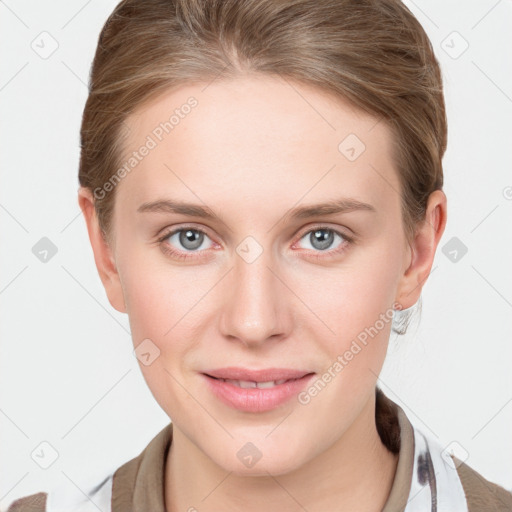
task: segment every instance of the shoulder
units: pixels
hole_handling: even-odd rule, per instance
[[[46,512],[46,505],[48,493],[44,492],[37,493],[20,498],[11,503],[11,504],[7,510],[7,512]]]
[[[12,502],[6,512],[99,512],[125,511],[134,509],[143,510],[146,503],[155,505],[149,510],[159,510],[163,507],[165,460],[172,438],[173,426],[170,422],[159,432],[139,454],[115,469],[111,469],[101,481],[96,477],[88,480],[95,485],[81,485],[81,490],[73,485],[63,485],[48,492],[41,492],[22,497]]]
[[[48,492],[39,492],[19,498],[12,502],[6,512],[96,512],[100,510],[103,512],[111,512],[111,503],[113,474],[109,474],[99,482],[97,481],[92,485],[87,485],[81,489],[75,486],[65,485],[59,486]]]
[[[512,490],[508,490],[496,484],[489,481],[469,466],[452,455],[456,466],[457,471],[465,493],[469,512],[512,512]]]
[[[384,510],[399,510],[407,512],[432,510],[435,502],[438,506],[437,510],[464,512],[512,512],[512,491],[488,480],[449,451],[438,439],[422,431],[420,427],[410,422],[404,411],[395,403],[381,393],[377,398],[382,410],[376,412],[376,421],[382,420],[381,430],[386,430],[388,434],[380,437],[390,450],[397,444],[399,448],[399,460],[390,500],[391,506]],[[395,415],[398,419],[399,431],[397,435]],[[387,413],[381,406],[387,402]]]

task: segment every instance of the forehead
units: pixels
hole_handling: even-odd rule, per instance
[[[195,191],[212,201],[224,201],[227,193],[235,197],[250,196],[256,200],[289,199],[292,207],[302,196],[335,193],[336,197],[344,193],[364,195],[359,199],[384,205],[400,189],[391,154],[392,135],[387,125],[375,117],[356,109],[349,103],[313,87],[274,77],[251,76],[242,78],[187,85],[168,91],[138,108],[126,121],[129,131],[124,147],[123,164],[144,145],[152,148],[139,157],[132,170],[119,186],[130,191],[129,198],[139,203],[162,196],[169,190],[193,200]]]

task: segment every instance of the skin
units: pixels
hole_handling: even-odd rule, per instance
[[[148,337],[160,351],[160,356],[140,370],[156,400],[173,421],[174,437],[166,464],[166,511],[182,511],[194,507],[202,511],[255,511],[338,510],[381,511],[393,483],[397,459],[382,443],[375,427],[375,385],[386,355],[391,321],[305,406],[294,399],[266,413],[243,413],[220,402],[205,385],[200,371],[228,366],[254,368],[283,367],[315,371],[320,377],[349,347],[358,334],[398,303],[404,309],[414,305],[428,276],[446,221],[446,197],[441,190],[430,195],[425,221],[417,226],[415,240],[407,241],[400,206],[400,184],[391,155],[391,133],[386,124],[317,89],[279,79],[252,75],[228,81],[182,86],[146,103],[128,117],[129,136],[125,143],[127,157],[140,146],[156,126],[194,95],[199,104],[116,186],[112,244],[106,244],[101,237],[90,190],[79,188],[79,203],[85,218],[97,268],[112,307],[128,314],[135,348]],[[376,211],[359,210],[296,220],[284,216],[294,207],[314,204],[345,197],[371,204]],[[136,212],[141,203],[170,198],[207,206],[219,217],[213,220],[173,213]],[[207,234],[198,250],[181,245],[178,234],[157,242],[168,230],[202,228]],[[355,161],[349,161],[337,147],[350,132],[357,135],[367,148]],[[235,250],[248,235],[260,245],[262,254],[249,264]],[[236,454],[249,441],[263,454],[255,465],[248,469]],[[323,251],[312,237],[318,228],[340,232]],[[169,246],[192,257],[183,261],[161,250]],[[341,237],[354,237],[352,244]]]

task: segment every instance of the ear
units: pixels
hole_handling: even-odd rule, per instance
[[[430,273],[437,247],[446,226],[447,212],[447,200],[443,191],[436,189],[429,197],[424,221],[417,226],[414,240],[409,244],[410,250],[410,260],[403,275],[400,279],[397,293],[396,302],[400,304],[402,310],[413,306],[418,300],[421,294],[422,288]]]
[[[91,190],[85,187],[80,187],[78,191],[78,202],[86,221],[89,238],[93,250],[96,267],[110,303],[116,310],[122,313],[126,313],[126,307],[120,277],[115,264],[115,260],[112,249],[104,238],[99,224],[94,205],[94,200]]]

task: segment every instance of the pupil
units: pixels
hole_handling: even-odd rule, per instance
[[[201,246],[203,234],[197,231],[192,230],[188,230],[180,233],[180,243],[186,248],[190,250],[196,249]]]
[[[328,248],[331,244],[333,239],[333,235],[332,231],[325,229],[321,229],[323,230],[318,230],[313,233],[314,239],[312,244],[315,248],[320,249],[324,249]]]

